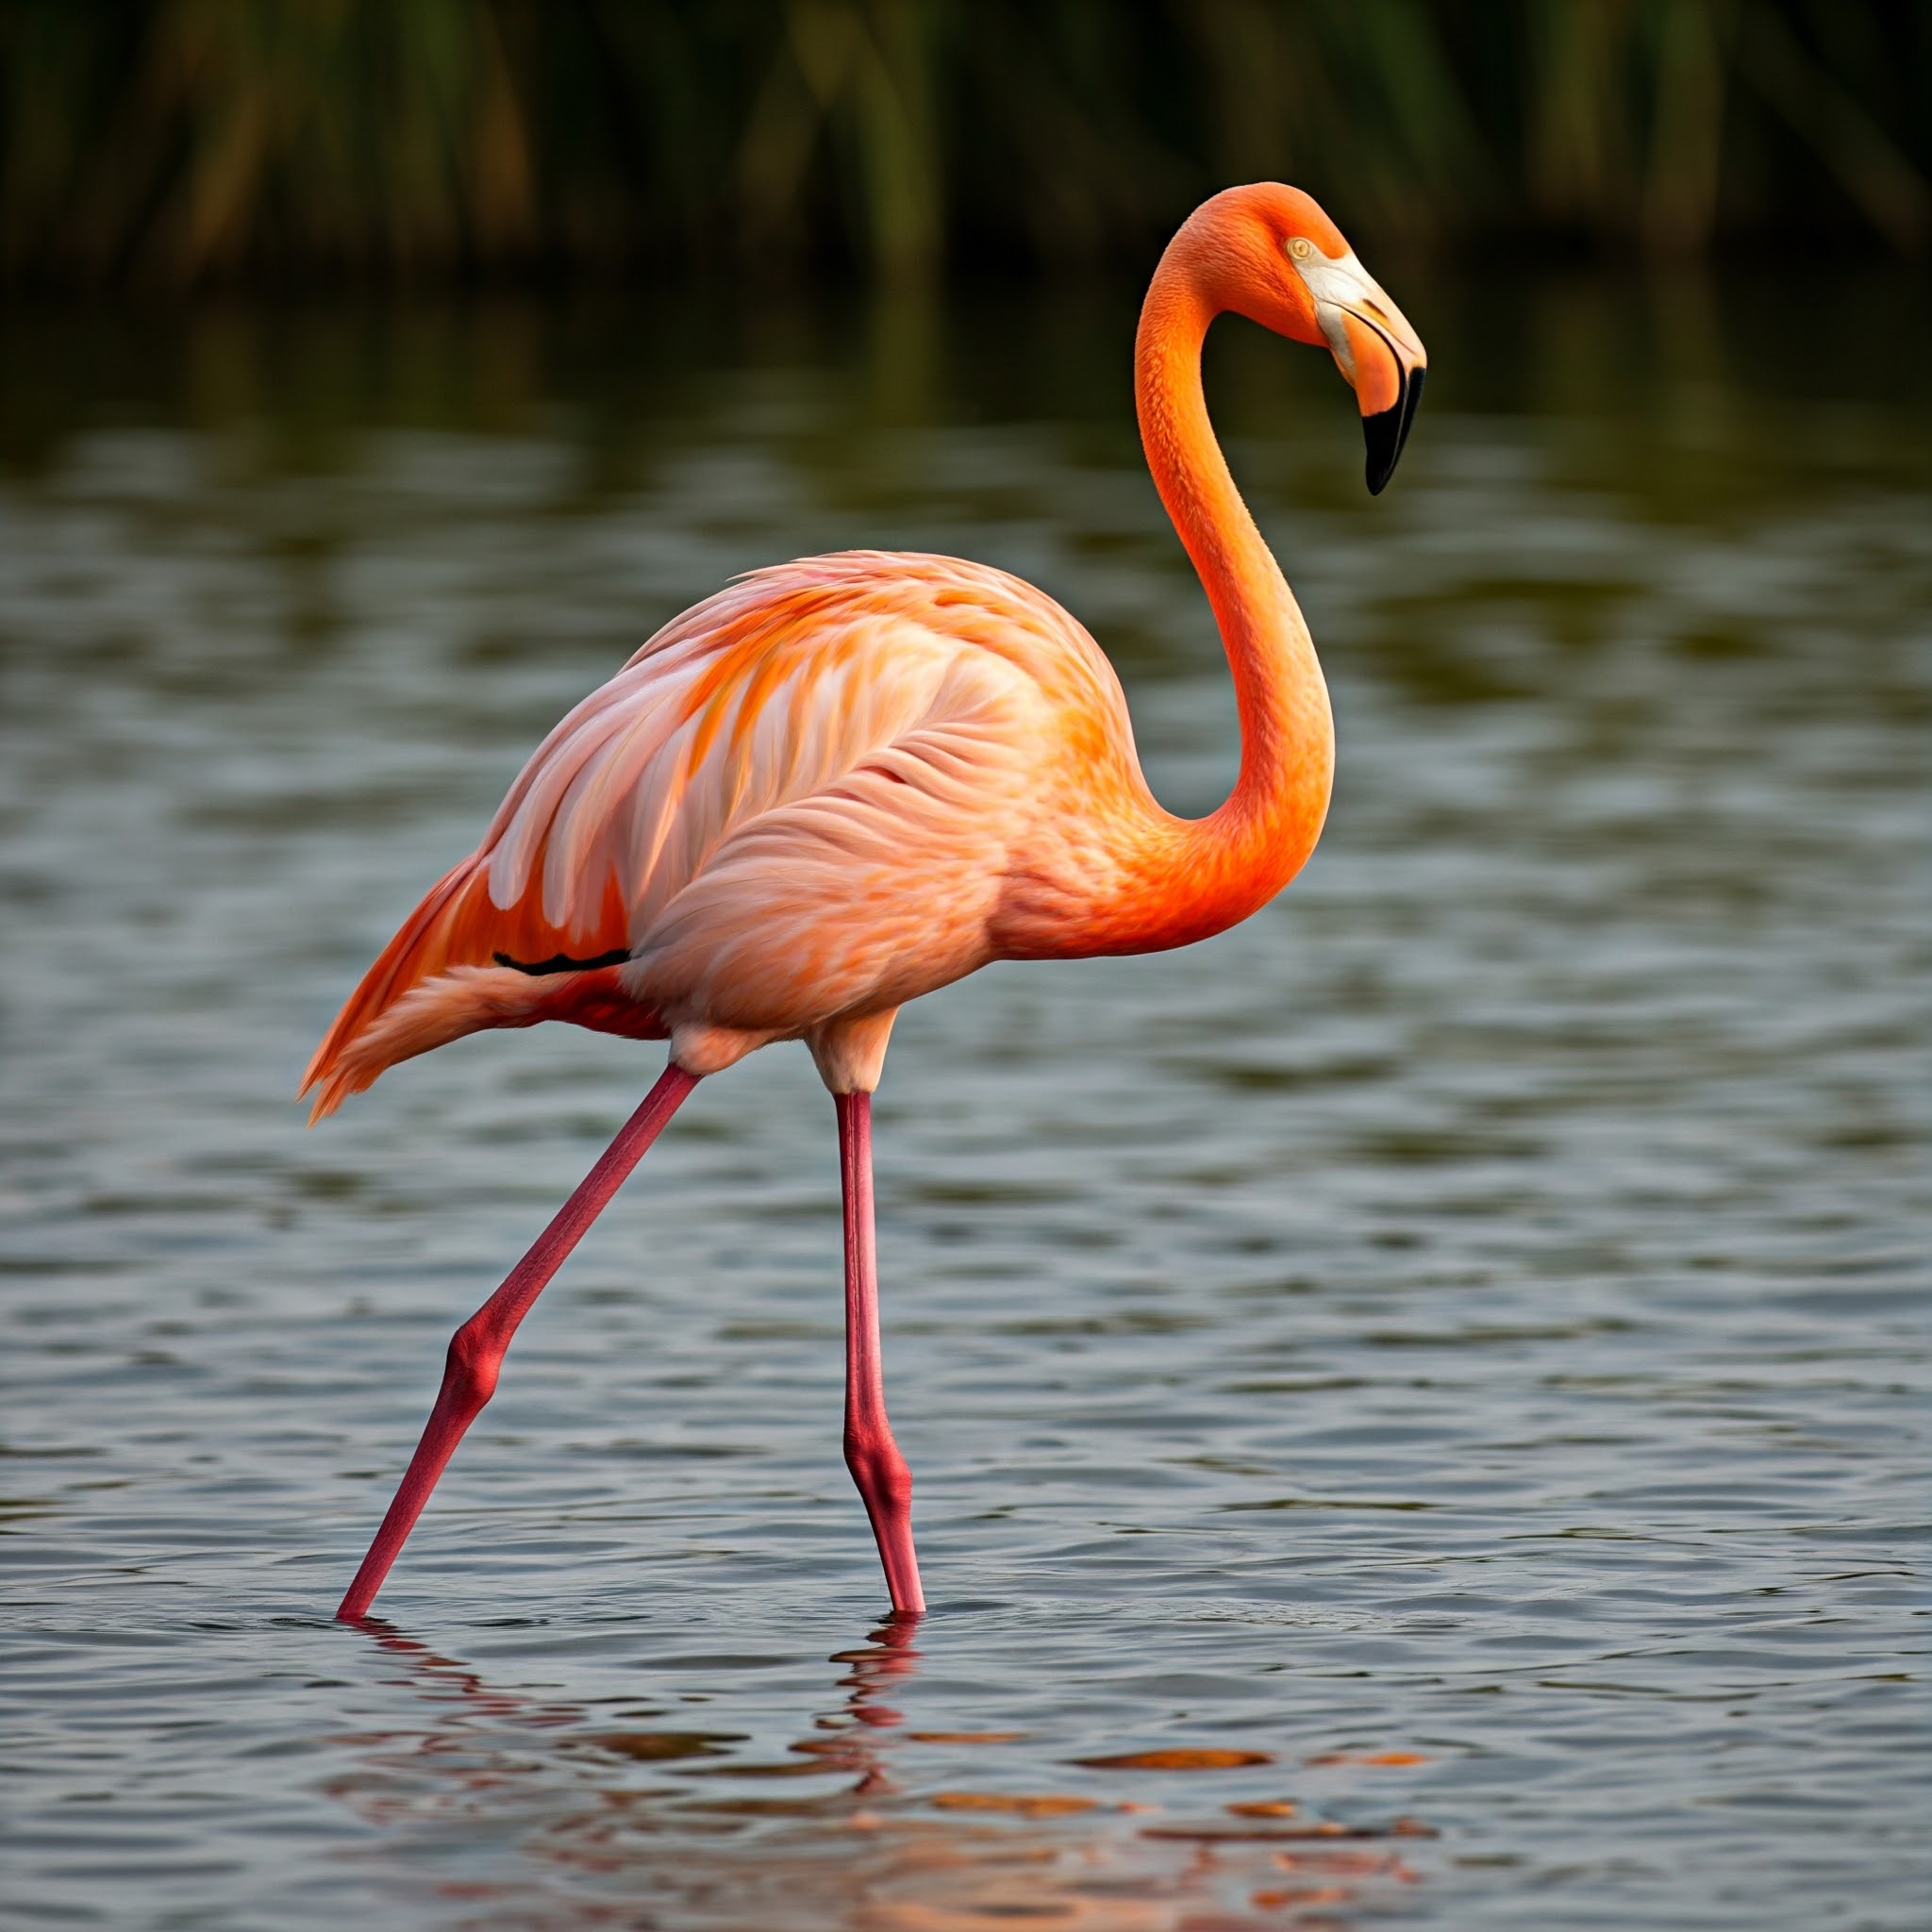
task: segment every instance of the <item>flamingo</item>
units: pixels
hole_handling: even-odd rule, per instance
[[[771,1041],[803,1040],[834,1100],[841,1153],[846,1314],[845,1457],[870,1520],[895,1614],[924,1610],[910,1519],[910,1476],[885,1408],[874,1255],[871,1105],[898,1008],[997,959],[1071,958],[1178,948],[1245,920],[1294,877],[1317,842],[1331,791],[1334,730],[1323,675],[1298,606],[1236,489],[1210,427],[1199,371],[1205,332],[1225,311],[1329,353],[1358,399],[1372,494],[1393,474],[1423,388],[1426,358],[1418,337],[1311,196],[1272,182],[1224,190],[1196,208],[1163,251],[1141,312],[1133,365],[1141,437],[1156,487],[1208,596],[1231,667],[1242,732],[1239,778],[1227,801],[1200,821],[1168,814],[1143,780],[1121,683],[1106,655],[1076,620],[1034,587],[989,566],[939,556],[855,550],[756,569],[671,621],[552,730],[512,785],[479,846],[434,886],[375,961],[320,1043],[302,1082],[317,1121],[393,1064],[477,1030],[555,1021],[670,1045],[666,1069],[583,1182],[500,1288],[454,1333],[433,1411],[388,1512],[336,1614],[363,1619],[459,1440],[492,1394],[510,1338],[558,1268],[697,1083]]]

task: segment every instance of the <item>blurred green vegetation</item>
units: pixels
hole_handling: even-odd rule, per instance
[[[1932,235],[1932,7],[1917,0],[0,0],[0,275],[11,282],[185,287],[221,280],[629,273],[655,262],[782,274],[828,265],[916,281],[954,258],[1057,272],[1145,256],[1197,198],[1230,181],[1274,176],[1307,186],[1365,245],[1429,247],[1492,234],[1554,245],[1689,256],[1731,242],[1881,247],[1920,255]]]

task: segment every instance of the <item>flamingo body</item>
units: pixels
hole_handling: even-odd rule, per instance
[[[320,1118],[396,1062],[477,1030],[555,1021],[671,1044],[667,1074],[523,1264],[457,1335],[432,1422],[341,1613],[362,1615],[461,1433],[490,1395],[510,1334],[570,1248],[697,1081],[773,1040],[805,1039],[838,1106],[846,1218],[848,1345],[847,1457],[871,1515],[896,1608],[923,1607],[909,1528],[909,1480],[884,1417],[872,1249],[870,1104],[897,1008],[995,959],[1133,953],[1187,944],[1244,919],[1294,876],[1318,840],[1333,778],[1333,735],[1325,687],[1300,609],[1235,489],[1209,425],[1198,374],[1202,341],[1214,316],[1230,309],[1332,353],[1363,409],[1372,491],[1387,481],[1413,414],[1424,365],[1420,342],[1314,202],[1293,190],[1267,183],[1216,195],[1180,229],[1156,271],[1136,341],[1136,397],[1149,468],[1216,612],[1243,725],[1241,775],[1224,806],[1200,821],[1166,813],[1142,778],[1124,693],[1108,658],[1078,622],[1039,591],[998,570],[948,558],[857,550],[755,571],[672,621],[557,726],[521,772],[477,848],[431,890],[367,973],[316,1052],[303,1083]]]
[[[1022,580],[986,566],[937,556],[852,551],[755,571],[670,623],[551,732],[508,793],[479,848],[435,886],[365,976],[309,1065],[319,1119],[393,1063],[475,1030],[556,1019],[641,1039],[671,1038],[679,1065],[708,1074],[771,1040],[807,1038],[824,1058],[869,1050],[879,1017],[997,958],[1140,951],[1222,930],[1280,890],[1314,841],[1327,784],[1310,787],[1314,821],[1270,849],[1189,875],[1185,906],[1167,876],[1190,826],[1160,808],[1141,773],[1120,681],[1100,646],[1066,610]]]

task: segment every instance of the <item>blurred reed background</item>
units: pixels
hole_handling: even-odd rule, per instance
[[[1199,196],[1226,181],[1274,175],[1307,185],[1368,244],[1424,248],[1492,234],[1555,247],[1691,256],[1733,243],[1880,248],[1918,256],[1932,234],[1932,7],[1912,0],[0,0],[0,275],[14,284],[192,286],[234,279],[519,277],[631,273],[657,262],[785,275],[825,269],[916,281],[953,259],[1027,272],[1138,263]]]

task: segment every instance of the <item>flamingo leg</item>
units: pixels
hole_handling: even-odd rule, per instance
[[[519,1324],[555,1274],[697,1083],[697,1078],[673,1063],[666,1070],[589,1174],[504,1283],[453,1336],[438,1398],[408,1468],[369,1550],[336,1613],[339,1621],[363,1618],[458,1442],[494,1391],[501,1363]]]
[[[846,1391],[843,1453],[873,1525],[894,1611],[919,1615],[924,1608],[910,1524],[911,1475],[891,1434],[885,1405],[879,1329],[874,1236],[870,1093],[835,1094],[840,1133],[845,1245],[846,1298]]]

